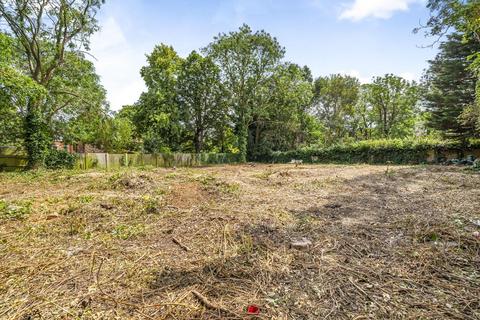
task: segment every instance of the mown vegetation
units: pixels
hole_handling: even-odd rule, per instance
[[[117,171],[35,171],[0,174],[0,257],[0,318],[5,319],[225,319],[255,319],[245,313],[248,305],[256,305],[260,310],[259,317],[272,320],[301,319],[305,320],[370,318],[375,319],[478,319],[480,315],[478,292],[480,284],[478,253],[480,249],[480,183],[478,176],[455,167],[350,166],[330,165],[303,166],[258,164],[214,167],[142,170],[137,168]],[[291,242],[306,237],[312,244],[309,249],[299,250],[291,247]],[[206,307],[197,294],[216,307]]]
[[[96,16],[103,2],[99,0],[53,1],[34,2],[2,0],[0,4],[1,31],[0,36],[0,145],[24,145],[29,157],[29,166],[33,168],[46,164],[52,140],[62,140],[68,143],[88,143],[110,152],[196,152],[237,153],[240,161],[264,159],[272,153],[312,148],[330,150],[336,145],[348,146],[361,141],[384,139],[451,139],[467,146],[480,132],[480,107],[477,101],[480,54],[478,1],[453,1],[431,0],[426,4],[433,15],[424,27],[416,29],[441,42],[438,55],[433,59],[420,84],[391,74],[375,77],[369,84],[363,84],[355,77],[337,74],[314,78],[310,69],[285,59],[286,50],[275,37],[263,30],[255,31],[245,24],[235,31],[220,34],[202,48],[182,58],[170,45],[159,44],[147,56],[147,63],[140,71],[147,88],[135,104],[127,106],[116,112],[111,111],[106,100],[106,94],[92,63],[88,60],[89,38],[99,27]]]

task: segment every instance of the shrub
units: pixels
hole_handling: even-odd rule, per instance
[[[379,164],[383,163],[404,164],[414,164],[425,163],[432,152],[436,159],[440,158],[445,151],[452,151],[460,154],[466,152],[471,149],[480,148],[480,143],[477,141],[472,141],[466,146],[454,141],[443,141],[427,139],[407,140],[396,139],[392,140],[370,140],[341,145],[335,145],[323,148],[313,147],[306,148],[284,152],[272,152],[261,157],[261,161],[267,162],[284,163],[290,162],[293,159],[302,160],[306,163],[366,163]]]
[[[44,163],[47,169],[73,169],[75,165],[76,160],[76,156],[65,151],[61,150],[51,149],[46,156]]]
[[[14,204],[10,203],[10,204],[2,200],[0,200],[0,218],[9,219],[15,219],[19,220],[24,218],[24,217],[30,213],[31,209],[31,202],[27,201],[22,201],[24,202]]]

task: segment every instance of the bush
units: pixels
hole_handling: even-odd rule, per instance
[[[285,163],[289,162],[293,159],[302,160],[306,163],[365,163],[380,164],[384,163],[403,164],[413,164],[426,163],[429,156],[433,155],[437,161],[445,151],[461,153],[467,152],[472,149],[480,148],[480,143],[477,141],[472,141],[468,146],[463,146],[459,143],[454,141],[443,141],[426,139],[406,140],[395,139],[393,140],[370,140],[341,145],[335,145],[330,147],[320,148],[311,147],[302,149],[284,152],[272,152],[261,157],[261,161],[279,163]]]
[[[75,165],[76,160],[76,156],[65,151],[61,150],[51,149],[46,156],[45,161],[45,167],[48,169],[73,169]]]

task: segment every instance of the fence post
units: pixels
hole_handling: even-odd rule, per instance
[[[87,170],[87,152],[85,152],[84,155],[84,169]]]
[[[105,153],[105,167],[108,172],[108,153]]]

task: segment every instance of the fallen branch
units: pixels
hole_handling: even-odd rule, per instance
[[[190,250],[190,248],[181,243],[178,239],[174,238],[172,238],[172,241],[176,244],[182,249],[187,252],[191,251]]]
[[[192,294],[198,299],[200,303],[208,309],[222,312],[226,314],[229,314],[238,318],[240,316],[239,315],[235,313],[220,306],[214,304],[210,302],[207,298],[197,291],[195,290],[191,290]]]

